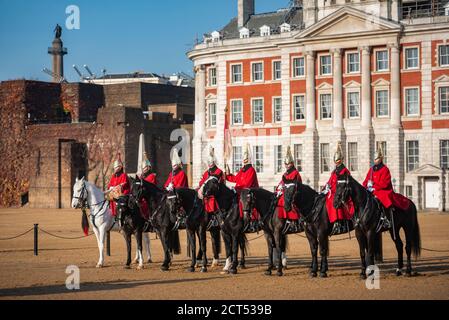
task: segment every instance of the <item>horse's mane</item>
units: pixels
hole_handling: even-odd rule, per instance
[[[299,183],[298,186],[298,192],[297,194],[300,199],[304,197],[306,198],[315,197],[318,193],[312,188],[308,185],[301,183]]]
[[[143,179],[141,180],[140,180],[145,188],[146,189],[153,193],[164,193],[164,191],[156,185]]]
[[[253,189],[249,189],[253,192],[255,192],[263,196],[269,197],[273,196],[273,192],[271,192],[263,188],[251,188]]]

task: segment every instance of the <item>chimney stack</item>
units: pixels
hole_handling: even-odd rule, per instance
[[[245,26],[251,15],[254,15],[255,11],[255,0],[238,0],[238,28],[241,28]]]

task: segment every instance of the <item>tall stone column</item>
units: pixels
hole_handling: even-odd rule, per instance
[[[331,50],[331,52],[333,55],[333,127],[338,130],[343,130],[343,114],[342,91],[342,55],[341,57],[342,50],[338,48]]]
[[[401,100],[400,95],[401,97],[400,82],[400,61],[399,46],[396,44],[390,44],[389,46],[391,54],[391,73],[390,77],[391,87],[391,125],[396,128],[401,127]]]
[[[362,54],[362,73],[361,80],[362,84],[361,95],[361,124],[363,128],[367,129],[372,127],[372,116],[371,89],[371,49],[368,45],[361,48]]]
[[[315,52],[309,51],[305,53],[306,55],[306,126],[307,130],[316,130],[316,101],[315,82]]]
[[[205,118],[206,114],[205,97],[206,69],[204,65],[199,66],[195,67],[196,76],[195,77],[195,117],[194,128],[193,149],[193,166],[192,170],[193,178],[192,185],[196,185],[200,179],[202,166],[202,159],[203,139],[205,132],[206,119]]]
[[[303,134],[304,140],[303,146],[304,182],[308,184],[313,188],[318,189],[319,179],[319,166],[318,133],[316,127],[316,105],[315,74],[315,52],[311,51],[305,52],[306,60],[306,132]]]

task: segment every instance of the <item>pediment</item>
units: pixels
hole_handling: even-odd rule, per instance
[[[347,89],[350,88],[360,88],[361,86],[361,84],[353,80],[350,81],[343,86],[343,87]]]
[[[390,82],[382,78],[381,78],[376,81],[372,83],[373,88],[374,87],[389,86],[390,84]]]
[[[434,80],[435,83],[444,82],[449,82],[449,76],[447,75],[443,75]]]
[[[317,90],[329,90],[333,89],[333,86],[330,84],[326,82],[321,83],[319,86],[316,87]]]
[[[217,95],[211,93],[209,94],[204,98],[207,100],[213,100],[217,99]]]
[[[387,20],[350,7],[343,7],[306,29],[298,35],[298,38],[311,37],[331,37],[339,35],[356,35],[361,33],[382,32],[392,31],[399,32],[400,30],[400,25],[396,23]]]
[[[411,172],[412,174],[425,175],[439,175],[441,174],[443,170],[440,168],[431,164],[426,164]]]

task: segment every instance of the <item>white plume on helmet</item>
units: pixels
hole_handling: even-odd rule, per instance
[[[284,164],[292,164],[294,163],[294,159],[291,151],[291,147],[289,146],[288,145],[286,155],[284,159]]]
[[[209,153],[208,160],[207,159],[208,166],[212,167],[212,166],[217,164],[217,160],[215,156],[215,152],[213,147],[210,147]]]
[[[378,148],[374,155],[374,160],[381,159],[383,159],[384,155],[383,153],[382,146],[383,145],[379,144]]]
[[[245,151],[243,157],[243,162],[247,164],[248,164],[252,163],[250,147],[249,143],[247,143],[245,149]]]
[[[182,165],[182,162],[179,156],[177,148],[173,148],[172,154],[171,161],[172,166],[178,166]]]
[[[334,162],[343,161],[344,159],[344,154],[343,154],[341,141],[339,141],[338,144],[337,149],[334,155]]]

